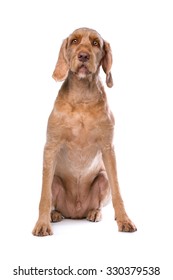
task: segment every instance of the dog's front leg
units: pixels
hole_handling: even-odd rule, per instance
[[[104,147],[102,150],[103,161],[105,166],[108,177],[109,183],[111,188],[112,200],[113,205],[115,212],[115,219],[117,222],[119,231],[132,232],[136,231],[136,227],[135,226],[129,218],[125,210],[123,201],[120,192],[118,180],[117,176],[116,159],[113,147],[110,145],[111,146]]]
[[[43,236],[52,235],[53,233],[51,228],[50,219],[51,203],[52,199],[51,188],[52,183],[55,169],[56,157],[56,151],[54,145],[47,143],[45,146],[44,152],[43,167],[43,171],[42,190],[41,197],[39,207],[39,217],[37,222],[33,230],[33,235],[39,236]]]

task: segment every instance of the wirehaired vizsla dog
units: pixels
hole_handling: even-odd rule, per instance
[[[56,222],[64,218],[80,219],[85,218],[90,221],[95,222],[100,221],[101,217],[101,210],[111,196],[115,214],[115,218],[117,222],[119,231],[132,232],[136,231],[136,227],[129,218],[125,210],[119,187],[117,176],[115,152],[113,146],[114,118],[108,106],[105,91],[99,77],[99,70],[101,66],[106,74],[106,83],[108,87],[112,87],[113,83],[111,74],[112,56],[110,45],[94,30],[86,28],[81,28],[74,31],[69,37],[64,40],[60,49],[58,60],[52,77],[57,81],[64,81],[60,89],[48,121],[47,134],[47,139],[44,150],[43,171],[43,180],[41,198],[39,208],[39,218],[33,230],[33,234],[37,236],[45,236],[53,234],[51,226],[51,222]]]

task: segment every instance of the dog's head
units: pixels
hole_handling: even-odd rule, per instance
[[[93,74],[97,73],[101,64],[103,69],[106,74],[106,83],[108,87],[112,87],[113,83],[112,76],[111,77],[112,56],[111,49],[109,43],[102,39],[99,33],[94,30],[87,28],[81,28],[76,30],[67,38],[63,42],[60,49],[58,60],[53,73],[53,78],[57,81],[61,81],[65,80],[68,74],[69,70],[75,74],[79,79],[82,79]]]

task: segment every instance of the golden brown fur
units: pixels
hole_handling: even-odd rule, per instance
[[[64,81],[55,102],[54,107],[48,121],[47,136],[47,140],[44,151],[43,176],[43,181],[38,220],[33,231],[33,235],[43,236],[52,234],[51,222],[59,221],[63,218],[86,218],[91,221],[99,221],[101,218],[101,208],[108,201],[111,195],[119,231],[133,232],[137,229],[128,217],[125,211],[119,188],[117,176],[115,155],[113,145],[114,118],[108,106],[105,92],[102,84],[99,78],[99,68],[102,67],[106,75],[106,82],[107,86],[112,87],[113,83],[111,74],[112,58],[110,45],[94,30],[86,28],[81,28],[74,31],[68,38],[63,41],[56,66],[53,74],[53,78],[58,81]]]

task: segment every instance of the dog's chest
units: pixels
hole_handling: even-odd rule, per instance
[[[75,143],[80,146],[85,146],[89,144],[97,142],[99,135],[99,129],[98,120],[94,119],[93,115],[88,113],[82,112],[76,112],[66,116],[66,117],[64,121],[64,127],[63,132],[65,140],[66,141]]]
[[[58,102],[55,107],[51,116],[49,123],[48,131],[53,137],[62,143],[73,144],[73,147],[77,147],[82,148],[92,145],[96,145],[108,136],[108,138],[112,137],[113,125],[113,120],[112,116],[106,108],[105,104],[100,102],[92,105],[90,104],[84,103],[72,105],[68,103],[62,102]],[[112,139],[108,139],[109,143]]]
[[[83,118],[84,117],[80,117],[80,116],[76,118],[73,119],[76,119],[75,125],[74,122],[71,127],[71,135],[73,138],[81,136],[83,134],[85,134],[85,137],[88,132],[89,134],[89,131],[87,127],[87,121],[85,122]]]

